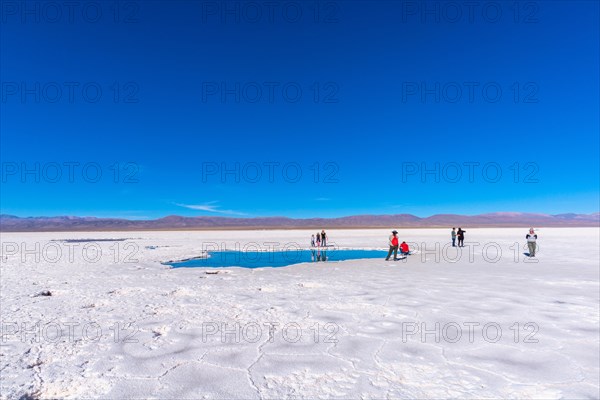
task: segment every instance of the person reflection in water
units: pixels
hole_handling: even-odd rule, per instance
[[[326,261],[327,261],[327,252],[318,248],[316,249],[311,249],[311,258],[313,262]]]

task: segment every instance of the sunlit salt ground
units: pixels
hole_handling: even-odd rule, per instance
[[[267,398],[565,398],[599,398],[599,261],[599,228],[540,229],[538,256],[534,261],[524,255],[526,229],[473,229],[466,227],[466,245],[461,254],[448,247],[449,229],[400,230],[399,239],[417,243],[416,254],[398,262],[370,259],[333,262],[308,262],[281,268],[170,268],[160,263],[197,257],[207,248],[237,249],[293,243],[307,245],[312,231],[280,231],[47,233],[31,234],[2,233],[1,288],[0,396],[5,400],[27,396],[47,398]],[[330,240],[341,248],[386,249],[388,230],[328,230]],[[85,241],[85,239],[127,239],[120,241]]]

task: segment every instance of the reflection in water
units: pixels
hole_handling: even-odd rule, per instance
[[[311,261],[315,262],[322,261],[327,261],[327,253],[325,250],[321,251],[320,249],[311,249]]]

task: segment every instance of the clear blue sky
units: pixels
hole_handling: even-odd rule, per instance
[[[500,211],[593,213],[599,209],[599,1],[479,2],[424,2],[311,2],[224,2],[188,1],[104,3],[79,2],[74,10],[57,1],[54,8],[39,2],[3,2],[0,9],[1,151],[2,169],[1,212],[20,216],[77,215],[152,218],[171,214],[198,215],[329,217],[356,214],[410,213],[423,216],[439,213],[471,214]],[[422,167],[435,171],[421,177]],[[223,167],[235,171],[221,176]],[[494,183],[498,167],[503,175]],[[466,163],[473,163],[473,178]]]

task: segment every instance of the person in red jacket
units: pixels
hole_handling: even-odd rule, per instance
[[[409,247],[407,243],[403,241],[400,246],[400,251],[401,255],[408,255],[409,253]]]
[[[397,231],[393,229],[392,233],[393,234],[389,236],[389,251],[387,256],[385,260],[388,262],[393,252],[394,256],[393,260],[397,262],[398,242]]]

